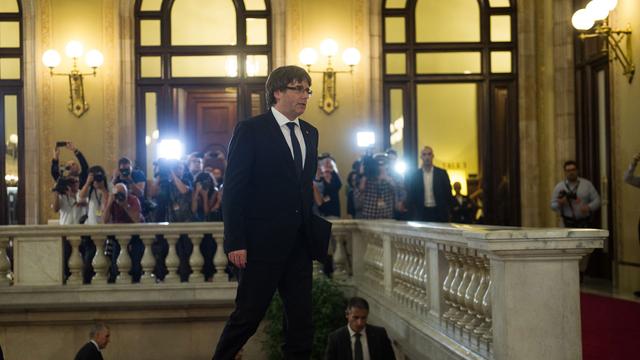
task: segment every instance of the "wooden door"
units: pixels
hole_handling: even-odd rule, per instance
[[[237,93],[223,90],[188,90],[186,104],[186,128],[187,140],[186,147],[187,153],[197,151],[203,152],[220,150],[226,155],[234,127],[237,121]]]

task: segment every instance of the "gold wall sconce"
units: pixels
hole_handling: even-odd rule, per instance
[[[103,64],[104,59],[102,53],[96,49],[88,51],[85,57],[86,64],[92,69],[92,72],[86,73],[81,73],[77,66],[77,59],[83,55],[83,45],[77,41],[70,41],[65,48],[65,54],[73,60],[73,65],[71,70],[67,73],[63,73],[54,72],[54,68],[60,64],[61,60],[60,54],[56,50],[52,49],[47,50],[43,55],[42,59],[45,66],[49,67],[51,76],[67,76],[69,80],[70,92],[70,102],[68,105],[68,110],[73,113],[76,117],[80,117],[89,110],[89,106],[85,100],[83,82],[83,76],[87,75],[91,75],[95,76],[97,68]]]
[[[327,66],[323,71],[316,70],[312,70],[311,67],[317,60],[318,56],[316,50],[312,48],[304,48],[299,55],[300,61],[306,66],[309,73],[323,73],[322,96],[319,107],[327,114],[331,114],[339,105],[336,98],[336,73],[348,73],[352,74],[355,65],[359,64],[361,56],[359,51],[355,48],[346,48],[342,54],[342,57],[345,64],[349,66],[350,70],[337,70],[333,68],[332,59],[338,54],[338,46],[337,42],[331,39],[324,39],[320,45],[320,53],[327,58]]]
[[[635,66],[632,59],[631,41],[630,40],[632,31],[629,24],[625,30],[612,29],[608,24],[607,20],[609,13],[617,6],[617,0],[592,0],[587,4],[585,8],[577,10],[573,15],[571,20],[574,28],[585,33],[580,33],[580,38],[583,40],[588,38],[601,37],[606,39],[605,52],[607,46],[612,60],[618,60],[622,67],[623,73],[628,79],[629,83],[632,82],[635,71]],[[621,43],[626,37],[626,55],[621,46]]]

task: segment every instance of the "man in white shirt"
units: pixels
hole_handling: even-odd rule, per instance
[[[434,152],[431,147],[425,146],[421,151],[420,157],[424,165],[415,171],[407,177],[407,181],[406,188],[408,193],[407,197],[407,201],[411,219],[418,221],[441,222],[449,222],[449,211],[453,202],[450,180],[447,173],[444,169],[434,166],[433,162],[434,156]]]
[[[365,299],[358,297],[354,297],[349,300],[346,312],[346,316],[348,323],[345,327],[340,328],[329,335],[328,344],[325,354],[325,360],[394,360],[395,356],[388,336],[386,330],[382,327],[367,324],[367,320],[369,311],[369,304]]]

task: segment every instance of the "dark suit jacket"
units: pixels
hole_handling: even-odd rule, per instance
[[[453,197],[452,197],[450,180],[447,173],[444,169],[433,166],[433,190],[436,203],[437,218],[436,221],[445,222],[449,222],[449,210],[452,205]],[[410,216],[412,220],[420,221],[424,221],[424,197],[425,191],[423,177],[423,169],[419,168],[412,173],[407,179],[406,183],[408,208],[410,212]]]
[[[371,360],[395,360],[395,355],[392,348],[391,343],[384,328],[367,324],[366,328],[367,342]],[[351,341],[350,335],[346,325],[330,334],[328,340],[328,344],[325,355],[325,360],[352,360]]]
[[[101,353],[92,342],[88,342],[79,350],[75,357],[75,360],[103,360]]]
[[[312,181],[316,173],[318,136],[317,128],[300,119],[300,127],[304,138],[306,150],[303,172],[298,179],[290,149],[273,114],[269,112],[238,123],[229,146],[228,165],[226,170],[222,204],[224,224],[224,248],[226,253],[246,248],[248,260],[283,261],[292,250],[299,235],[300,228],[304,230],[309,248],[311,248],[311,211],[313,198]]]

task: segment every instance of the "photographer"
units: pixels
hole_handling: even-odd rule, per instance
[[[53,195],[52,207],[55,212],[59,212],[60,216],[59,223],[61,225],[68,225],[79,224],[81,218],[84,213],[84,203],[81,202],[78,195],[79,187],[79,182],[77,177],[73,176],[63,176],[58,178],[57,182],[52,190],[54,194]]]
[[[114,223],[136,223],[143,222],[140,203],[137,197],[129,193],[125,184],[122,183],[115,184],[113,193],[108,196],[108,198],[103,216],[103,221],[105,224]]]
[[[107,181],[104,169],[100,166],[94,166],[89,169],[89,175],[86,183],[79,192],[79,198],[88,204],[87,218],[85,224],[91,225],[102,224],[102,215],[103,215],[109,194]]]
[[[337,167],[333,158],[332,158],[327,154],[323,154],[325,157],[320,157],[318,163],[319,163],[320,173],[318,177],[317,175],[316,182],[321,182],[322,196],[322,202],[319,206],[319,211],[322,216],[339,218],[341,214],[340,211],[340,205],[339,192],[342,186],[342,182],[337,170]]]
[[[362,161],[364,169],[364,173],[353,193],[356,211],[356,218],[365,219],[392,219],[394,210],[395,200],[395,185],[393,179],[387,174],[387,158],[386,154],[377,154],[374,156],[364,156]]]
[[[76,148],[72,142],[58,141],[56,145],[51,163],[51,176],[56,181],[60,178],[63,173],[66,176],[74,176],[78,178],[81,188],[85,184],[87,179],[89,166],[83,154]],[[77,162],[72,160],[67,161],[63,169],[60,169],[59,163],[60,149],[62,148],[66,148],[74,153],[77,159]]]
[[[593,213],[599,209],[601,204],[599,195],[592,183],[588,180],[578,176],[578,168],[575,161],[568,161],[564,163],[565,180],[558,183],[555,187],[552,195],[551,204],[551,208],[558,213],[562,218],[564,227],[579,228],[592,227],[591,220]]]
[[[146,181],[145,174],[141,171],[133,168],[131,160],[125,157],[118,160],[118,168],[114,172],[111,182],[114,186],[117,183],[123,183],[127,187],[128,193],[135,195],[142,202],[144,198],[145,186]]]

